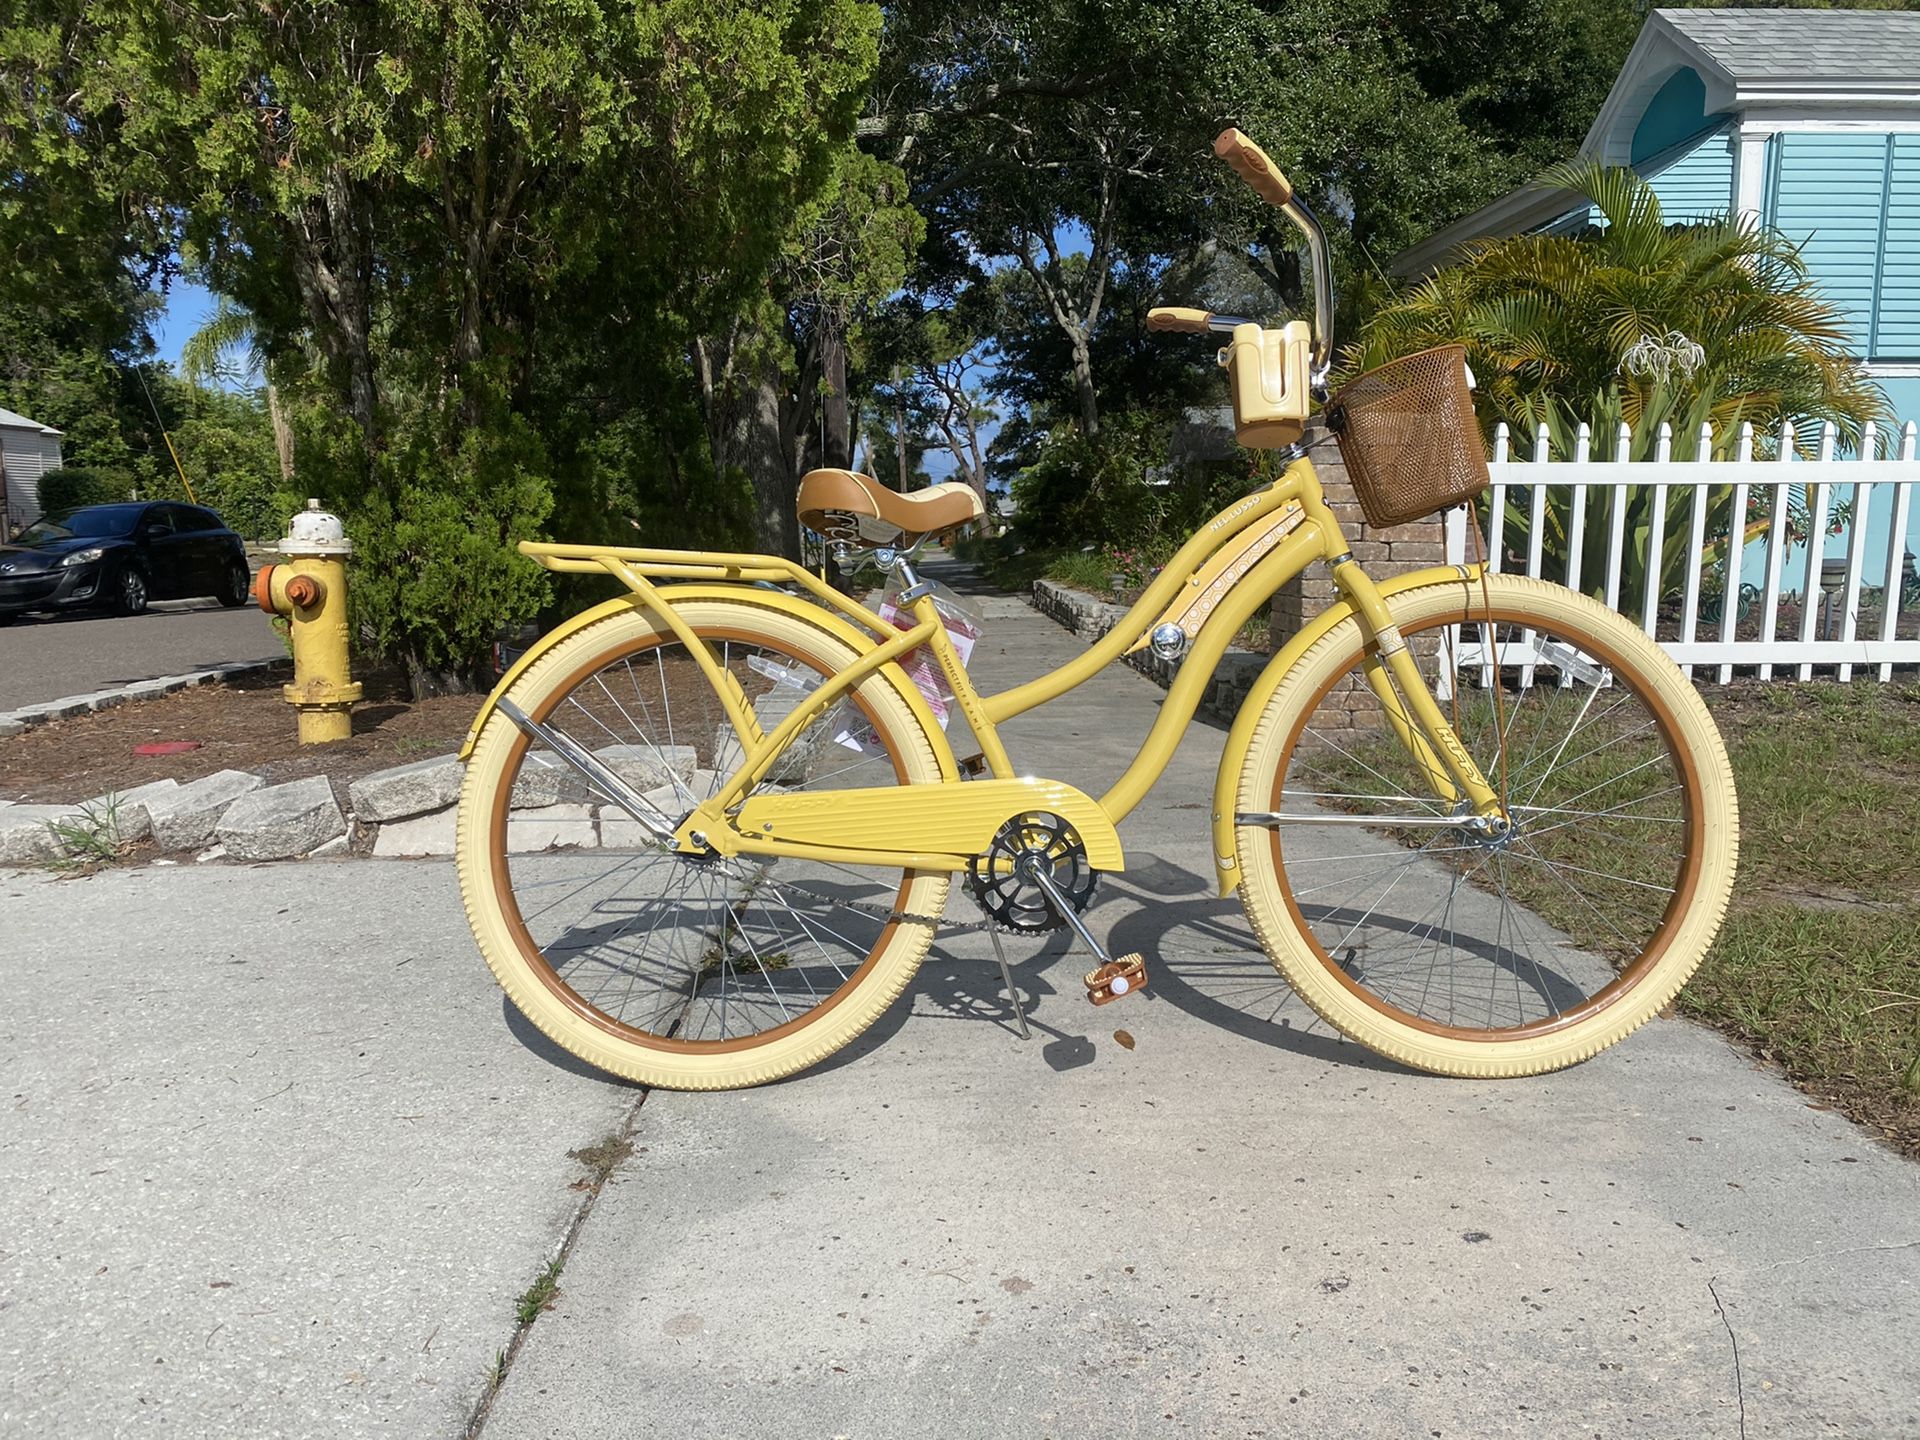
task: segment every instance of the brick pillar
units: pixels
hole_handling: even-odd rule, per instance
[[[1337,448],[1330,443],[1313,451],[1313,462],[1329,506],[1339,520],[1354,557],[1376,581],[1410,570],[1445,563],[1445,522],[1440,515],[1379,531],[1366,524]],[[1329,566],[1316,562],[1275,594],[1271,615],[1271,631],[1276,651],[1333,602],[1337,594]],[[1347,697],[1348,725],[1366,726],[1366,717],[1379,715],[1379,701],[1357,676],[1338,687]],[[1329,706],[1318,722],[1339,729],[1338,711]]]

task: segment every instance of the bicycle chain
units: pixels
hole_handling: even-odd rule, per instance
[[[978,921],[950,920],[943,916],[927,916],[873,903],[822,894],[794,881],[782,879],[774,882],[781,888],[807,897],[823,905],[849,908],[892,923],[928,924],[938,930],[965,932],[997,931],[1002,934],[1030,935],[1034,932],[1009,928],[985,919]]]

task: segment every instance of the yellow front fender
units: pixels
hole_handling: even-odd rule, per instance
[[[1345,599],[1336,602],[1297,633],[1261,672],[1238,711],[1228,737],[1217,774],[1212,811],[1213,858],[1221,897],[1232,895],[1241,880],[1235,855],[1234,822],[1238,782],[1258,720],[1282,681],[1303,654],[1355,610]],[[1444,584],[1458,585],[1478,577],[1479,567],[1443,566],[1414,571],[1377,583],[1383,599],[1422,587]]]
[[[863,655],[881,642],[823,606],[780,590],[740,584],[716,583],[669,586],[657,590],[661,603],[722,599],[776,611],[811,625]],[[463,762],[468,759],[481,731],[500,700],[537,661],[574,634],[608,617],[650,608],[648,600],[637,594],[629,594],[604,602],[566,620],[546,633],[503,675],[481,707],[457,756]],[[945,734],[921,693],[895,664],[888,664],[875,673],[888,682],[910,708],[933,747],[943,779],[958,779],[959,768]]]

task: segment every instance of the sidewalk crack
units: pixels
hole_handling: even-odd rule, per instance
[[[462,1433],[462,1440],[479,1440],[489,1420],[495,1403],[539,1314],[536,1308],[533,1313],[519,1318],[507,1346],[502,1350]],[[550,1282],[563,1272],[579,1238],[618,1162],[599,1168],[594,1175],[568,1228],[543,1268]],[[636,1132],[642,1108],[652,1092],[644,1089],[625,1115],[613,1142],[615,1146],[624,1146]]]

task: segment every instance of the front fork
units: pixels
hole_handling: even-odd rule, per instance
[[[1475,817],[1504,824],[1506,818],[1500,796],[1480,772],[1438,704],[1376,586],[1348,553],[1332,560],[1332,576],[1375,642],[1375,650],[1363,658],[1363,671],[1369,687],[1381,703],[1390,726],[1417,763],[1437,799],[1453,808],[1464,800]]]

